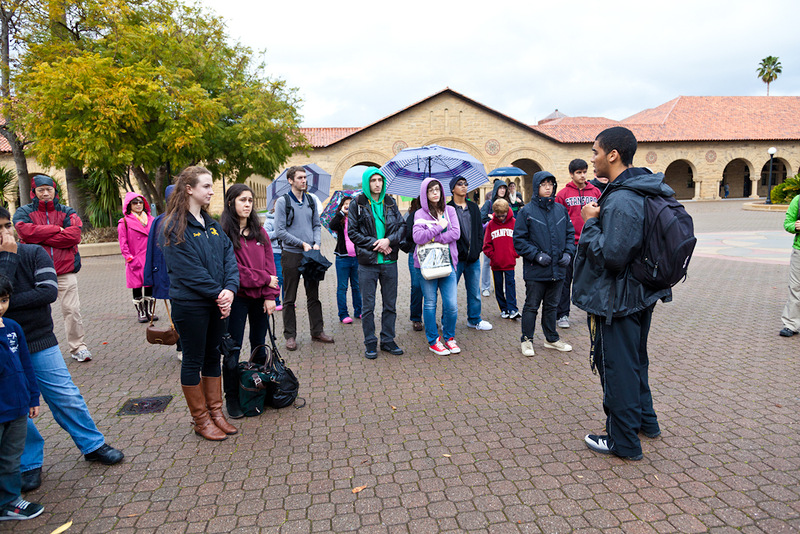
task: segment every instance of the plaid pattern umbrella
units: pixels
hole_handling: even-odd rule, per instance
[[[329,196],[330,191],[331,175],[315,164],[308,164],[303,166],[306,171],[307,177],[307,192],[312,193],[322,201]],[[267,210],[272,209],[277,198],[289,192],[291,188],[287,178],[287,168],[268,186],[266,194]]]
[[[440,180],[444,185],[445,192],[449,195],[449,181],[456,176],[460,176],[466,179],[468,191],[473,190],[489,182],[484,165],[478,160],[466,152],[436,145],[431,145],[422,147],[404,149],[384,165],[381,169],[387,179],[387,193],[410,197],[418,197],[421,182],[426,178],[431,177]]]
[[[330,229],[330,223],[336,212],[338,206],[343,196],[353,196],[360,191],[358,190],[336,190],[333,194],[320,215],[320,222],[335,238],[337,233]]]

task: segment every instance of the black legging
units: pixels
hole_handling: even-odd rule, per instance
[[[142,298],[144,292],[144,296],[148,297],[152,297],[153,289],[152,287],[141,287],[137,288],[133,288],[132,291],[134,300],[138,300]]]
[[[220,309],[214,304],[204,304],[172,300],[172,318],[179,333],[183,354],[181,370],[181,384],[187,386],[194,386],[200,383],[201,376],[214,377],[221,377],[220,356],[218,346],[225,330],[225,322],[220,316]]]

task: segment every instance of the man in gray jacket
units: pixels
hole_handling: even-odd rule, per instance
[[[290,192],[276,200],[275,207],[275,232],[282,245],[281,265],[284,276],[284,294],[283,311],[284,333],[287,349],[293,351],[297,349],[296,334],[297,334],[295,301],[301,274],[298,269],[303,258],[303,252],[314,249],[319,250],[321,245],[321,225],[317,208],[313,197],[306,193],[307,185],[305,168],[301,166],[293,166],[287,170],[287,178],[291,188]],[[312,339],[324,343],[333,343],[334,339],[325,333],[321,302],[319,298],[319,282],[303,277]]]

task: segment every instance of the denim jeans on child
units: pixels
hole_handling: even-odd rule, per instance
[[[515,270],[509,270],[507,271],[492,271],[495,287],[495,294],[500,310],[510,313],[518,312],[516,297],[515,280]]]

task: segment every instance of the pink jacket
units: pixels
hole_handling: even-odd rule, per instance
[[[121,253],[126,263],[126,287],[131,288],[139,288],[143,286],[143,270],[146,257],[147,244],[149,231],[153,221],[149,204],[139,193],[127,192],[123,202],[123,213],[127,213],[118,222],[118,235]],[[143,225],[133,213],[128,213],[128,207],[131,201],[136,198],[143,198],[144,202],[144,211],[147,215],[147,225]]]

